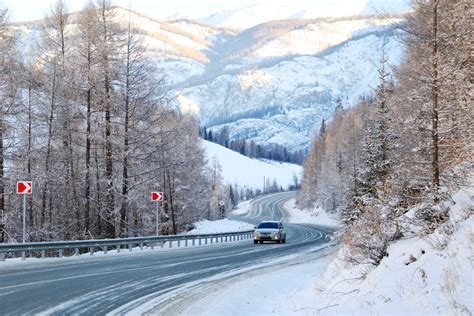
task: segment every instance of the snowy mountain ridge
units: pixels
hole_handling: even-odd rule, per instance
[[[172,106],[199,115],[202,125],[209,127],[216,132],[225,125],[230,128],[230,138],[251,140],[263,144],[275,143],[286,146],[290,150],[307,149],[313,135],[313,129],[323,118],[329,119],[338,100],[346,107],[352,106],[361,96],[370,94],[377,83],[376,69],[383,50],[392,66],[399,64],[403,57],[403,46],[395,37],[398,23],[403,22],[404,16],[396,5],[395,14],[383,16],[373,15],[359,15],[305,19],[295,18],[266,22],[240,31],[222,26],[215,26],[187,19],[163,21],[120,7],[116,7],[116,19],[124,26],[130,18],[132,24],[140,32],[151,56],[157,63],[157,76],[164,78]],[[14,24],[16,31],[20,33],[25,47],[31,45],[40,37],[39,32],[41,21]],[[75,17],[72,13],[70,32],[77,26]],[[354,9],[351,13],[361,13]]]

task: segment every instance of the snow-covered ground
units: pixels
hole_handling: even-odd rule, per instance
[[[229,232],[233,232],[251,230],[255,227],[250,224],[243,222],[233,220],[225,219],[213,221],[206,220],[200,221],[194,224],[196,228],[188,232],[188,234],[209,234]]]
[[[243,201],[238,204],[236,209],[232,211],[230,215],[241,215],[249,212],[251,205],[252,200],[246,200],[248,201]]]
[[[388,254],[376,268],[360,265],[354,266],[341,259],[341,253],[338,254],[322,277],[308,292],[312,293],[313,299],[312,308],[323,309],[328,314],[379,314],[388,313],[396,315],[472,315],[474,311],[473,271],[474,213],[474,187],[459,192],[453,196],[455,204],[450,207],[450,225],[442,225],[432,234],[421,237],[414,237],[401,240],[389,246]]]
[[[309,311],[315,312],[308,306],[304,306],[298,301],[299,297],[305,294],[306,289],[311,287],[324,271],[330,260],[325,252],[311,254],[296,258],[290,263],[276,264],[255,270],[233,278],[227,283],[217,285],[219,291],[206,291],[208,295],[194,301],[188,301],[189,305],[184,310],[180,311],[180,315],[281,315],[292,315],[296,313],[305,314]]]
[[[301,210],[296,207],[295,203],[295,199],[291,199],[284,205],[289,214],[288,222],[293,223],[306,223],[322,225],[333,226],[339,227],[340,223],[336,217],[326,213],[323,209],[319,208],[310,211],[308,210]]]
[[[302,167],[298,165],[286,163],[271,162],[257,159],[252,159],[242,155],[229,149],[211,142],[202,141],[210,163],[215,157],[222,168],[222,175],[225,183],[230,184],[236,184],[241,188],[263,189],[264,179],[269,179],[271,184],[274,180],[285,189],[294,183],[295,176],[301,181]]]

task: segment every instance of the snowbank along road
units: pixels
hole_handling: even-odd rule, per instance
[[[328,242],[326,236],[332,233],[333,229],[321,226],[298,224],[286,224],[287,244],[253,244],[252,239],[226,244],[216,244],[203,247],[173,249],[159,252],[134,253],[127,256],[104,256],[85,261],[77,260],[62,260],[49,265],[36,262],[34,264],[17,267],[8,266],[3,268],[0,262],[0,315],[32,314],[120,314],[153,312],[156,305],[170,303],[175,295],[187,290],[191,284],[199,286],[200,282],[208,283],[219,279],[219,275],[256,269],[263,264],[320,249]],[[287,214],[283,207],[284,203],[295,195],[291,192],[265,196],[255,200],[249,212],[234,218],[253,223],[263,220],[286,220]]]

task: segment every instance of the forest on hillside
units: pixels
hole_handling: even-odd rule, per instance
[[[376,88],[372,97],[362,98],[357,106],[346,110],[339,106],[328,124],[323,124],[314,139],[309,155],[304,164],[303,186],[298,198],[299,206],[306,208],[319,206],[339,216],[345,225],[338,237],[347,248],[349,261],[377,265],[386,254],[387,247],[393,241],[414,233],[409,229],[416,227],[417,234],[427,234],[445,223],[448,231],[450,194],[463,187],[473,174],[474,141],[472,93],[472,7],[470,1],[464,0],[451,1],[431,0],[414,2],[414,11],[400,27],[403,31],[403,38],[406,48],[406,56],[401,65],[391,71],[383,55],[380,60],[379,73],[380,84]],[[417,211],[411,216],[403,216],[413,207]]]

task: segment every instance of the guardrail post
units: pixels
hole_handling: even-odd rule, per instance
[[[94,247],[90,247],[89,249],[91,257],[94,253]]]
[[[153,250],[155,245],[156,244],[153,243],[149,244],[150,248]]]
[[[213,239],[214,239],[211,235],[210,239],[210,243],[213,244]]]
[[[180,240],[178,240],[177,247],[180,247]]]
[[[59,249],[59,257],[62,258],[64,253],[64,250],[63,249]]]
[[[144,244],[142,243],[139,244],[140,250],[144,250],[143,249]]]
[[[160,247],[163,248],[165,243],[165,241],[161,242],[161,243]]]
[[[132,244],[128,244],[129,252],[132,252]]]
[[[121,245],[117,245],[117,249],[116,247],[117,253],[120,253],[121,249]]]
[[[5,253],[0,253],[0,262],[5,261]]]
[[[44,259],[45,259],[46,255],[45,254],[45,250],[41,250],[41,258]]]
[[[195,246],[195,239],[192,239],[192,246]]]
[[[185,247],[188,247],[188,239],[185,239]]]
[[[74,253],[75,256],[79,256],[79,248],[75,248]]]
[[[225,237],[225,241],[227,244],[228,240],[227,236],[225,236]]]
[[[222,244],[223,240],[223,236],[221,236],[221,239],[220,241]]]
[[[173,241],[171,241],[173,240],[169,241],[169,248],[172,248],[172,245]]]
[[[26,252],[24,251],[22,251],[22,260],[25,260],[26,258]]]
[[[199,245],[203,244],[202,243],[201,238],[199,238]]]
[[[108,250],[108,246],[104,246],[103,248],[104,254],[107,254]]]
[[[207,246],[208,241],[207,240],[207,236],[205,239],[205,243]]]

